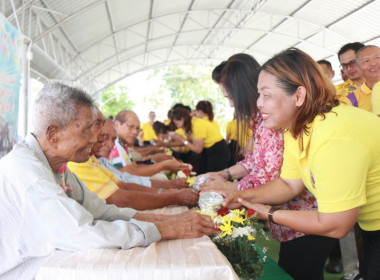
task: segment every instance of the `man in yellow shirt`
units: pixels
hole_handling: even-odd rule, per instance
[[[370,98],[368,103],[371,103],[371,110],[372,112],[371,94],[374,86],[380,79],[380,48],[373,45],[369,45],[362,48],[358,51],[356,55],[358,64],[364,78],[365,78],[365,82],[361,86],[361,90]]]
[[[110,172],[100,165],[94,154],[100,151],[103,141],[102,129],[98,129],[97,142],[92,147],[90,159],[84,163],[79,163],[69,162],[68,167],[87,185],[90,190],[97,192],[99,197],[105,199],[108,204],[114,204],[120,207],[129,207],[138,210],[142,210],[159,208],[170,205],[176,205],[195,206],[199,196],[190,189],[172,190],[149,188],[139,185],[131,183],[126,183],[121,181]],[[96,124],[101,127],[104,122],[104,118],[100,112],[97,114]]]
[[[149,121],[143,124],[141,127],[143,135],[142,139],[144,144],[144,145],[148,145],[152,144],[151,141],[154,141],[158,139],[158,138],[153,128],[153,125],[156,117],[155,112],[151,111],[149,114]]]
[[[364,109],[364,110],[371,111],[371,98],[369,94],[362,91],[360,87],[364,82],[365,80],[360,70],[356,60],[356,52],[365,45],[359,42],[345,44],[338,52],[338,58],[341,64],[341,68],[343,72],[348,78],[345,82],[336,86],[336,92],[338,96],[340,101],[347,104]]]

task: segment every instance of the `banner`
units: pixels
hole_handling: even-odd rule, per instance
[[[23,38],[16,28],[14,28],[0,13],[0,157],[9,152],[17,141],[17,134],[19,102],[19,97],[22,75],[22,54]]]

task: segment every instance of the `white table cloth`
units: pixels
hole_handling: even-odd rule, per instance
[[[69,252],[57,250],[50,255],[45,263],[36,276],[36,280],[85,279],[97,280],[98,279],[147,279],[151,280],[156,279],[182,279],[216,279],[220,280],[227,279],[239,279],[228,261],[207,236],[204,236],[200,238],[162,241],[152,244],[146,248],[135,248],[127,250],[109,249],[94,249],[77,252]],[[183,212],[187,207],[166,207],[161,209],[146,212],[173,214]]]

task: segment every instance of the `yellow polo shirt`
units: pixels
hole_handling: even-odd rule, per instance
[[[216,143],[224,139],[219,129],[218,129],[209,121],[194,117],[192,117],[192,135],[194,139],[203,139],[203,147],[206,148],[210,148]]]
[[[355,84],[352,80],[348,79],[347,81],[336,86],[336,93],[339,98],[339,101],[343,103],[369,111],[373,110],[372,109],[371,100],[371,92],[363,89]]]
[[[119,189],[117,183],[119,180],[115,175],[107,170],[101,166],[95,156],[91,156],[89,160],[85,163],[81,163],[69,162],[68,165],[69,169],[79,177],[87,186],[91,191],[95,191],[101,199],[106,199]]]
[[[309,135],[304,134],[295,140],[288,131],[285,135],[285,142],[284,159],[280,177],[287,179],[302,179],[308,190],[316,197],[318,204],[318,211],[325,213],[340,212],[360,207],[358,221],[362,229],[370,231],[380,230],[380,147],[379,143],[380,135],[380,118],[371,113],[349,106],[342,104],[334,108],[332,112],[326,114],[326,119],[318,115],[310,125]]]
[[[226,133],[229,135],[230,135],[230,140],[234,140],[237,141],[237,121],[238,120],[234,119],[227,123]],[[252,138],[253,133],[251,129],[248,127],[247,126],[246,139],[243,140],[245,141],[239,141],[244,143],[239,143],[239,146],[242,147],[246,147],[248,141],[251,136]],[[240,122],[239,129],[239,133],[241,133],[243,129],[243,127],[241,123]]]
[[[365,82],[360,86],[362,94],[360,97],[359,102],[359,108],[361,108],[370,112],[372,112],[372,105],[371,96],[372,90],[368,88],[368,87]]]
[[[210,121],[208,118],[208,116],[205,116],[201,119],[203,119],[210,122],[219,130],[220,130],[220,127],[218,122],[214,119],[212,120],[214,121]]]
[[[158,139],[151,124],[148,122],[146,123],[144,123],[141,127],[143,134],[143,141],[157,140]]]
[[[226,131],[226,134],[229,135],[229,139],[232,140],[237,141],[237,123],[236,119],[234,119],[230,121],[227,123]]]
[[[371,99],[372,105],[372,112],[376,114],[376,115],[380,115],[380,82],[377,82],[372,89]]]

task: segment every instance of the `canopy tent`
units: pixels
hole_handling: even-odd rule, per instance
[[[276,53],[288,47],[297,47],[307,52],[315,59],[329,59],[337,71],[338,63],[336,53],[343,44],[358,41],[368,44],[380,45],[380,38],[378,30],[380,23],[380,1],[367,0],[197,0],[30,0],[3,0],[0,10],[4,17],[25,35],[31,76],[42,81],[53,80],[61,81],[81,87],[96,96],[115,83],[128,76],[144,70],[179,64],[205,65],[214,66],[234,53],[243,52],[249,53],[262,63]]]

